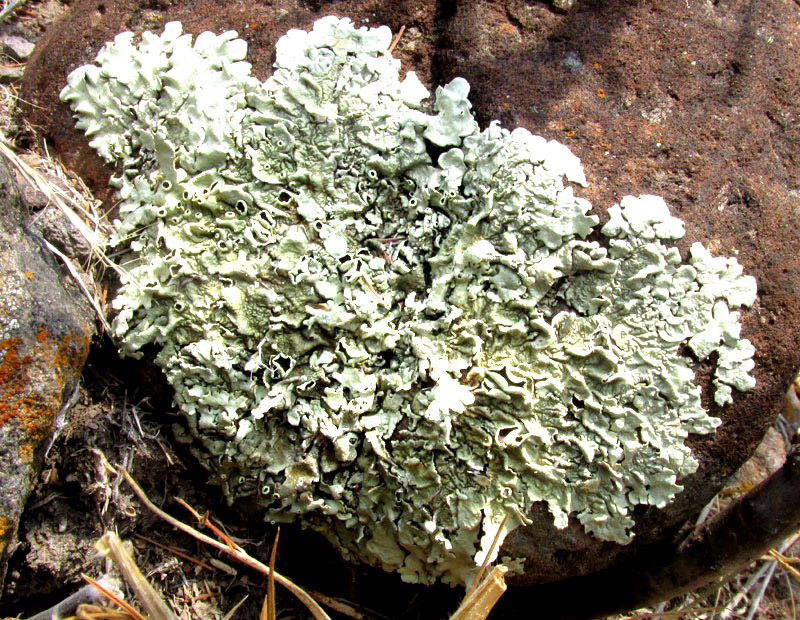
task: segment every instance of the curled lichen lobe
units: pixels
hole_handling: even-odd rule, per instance
[[[116,182],[121,200],[116,242],[130,251],[126,277],[115,301],[114,330],[123,353],[133,355],[152,342],[189,428],[183,435],[231,500],[248,496],[274,522],[301,516],[348,554],[399,572],[408,580],[465,581],[485,554],[502,520],[509,515],[503,534],[525,522],[533,502],[546,501],[558,528],[573,514],[595,537],[625,543],[631,539],[632,509],[639,504],[663,507],[681,490],[678,480],[698,467],[684,441],[689,433],[711,433],[720,422],[704,411],[684,344],[701,360],[716,352],[715,399],[720,405],[732,399],[732,389],[752,388],[752,345],[740,337],[739,307],[753,304],[756,286],[734,259],[716,258],[696,243],[686,264],[671,243],[684,229],[658,196],[627,197],[610,209],[603,242],[587,240],[600,221],[564,181],[586,184],[579,161],[566,147],[519,129],[510,132],[495,122],[481,132],[471,114],[465,79],[437,88],[432,107],[422,106],[429,94],[412,72],[399,79],[399,63],[389,55],[389,29],[355,29],[349,21],[324,17],[311,32],[292,30],[278,43],[274,75],[262,84],[250,75],[245,46],[233,33],[192,38],[171,22],[161,35],[124,33],[102,49],[95,64],[76,69],[62,93],[100,154],[123,165]]]

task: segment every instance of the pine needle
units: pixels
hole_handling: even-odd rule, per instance
[[[276,620],[276,612],[275,589],[274,577],[275,571],[276,555],[280,532],[280,527],[278,527],[275,536],[270,557],[270,572],[268,578],[268,588],[266,600],[268,601],[267,608],[267,613],[266,620]]]
[[[138,611],[125,601],[104,587],[99,583],[86,575],[82,573],[81,577],[94,587],[110,600],[123,609],[136,620],[149,620],[141,615]]]
[[[231,620],[238,609],[249,597],[249,595],[245,595],[242,599],[237,602],[231,609],[223,618],[223,620]]]

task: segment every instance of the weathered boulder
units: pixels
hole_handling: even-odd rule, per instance
[[[56,98],[70,70],[94,57],[102,43],[123,30],[160,29],[166,21],[181,20],[187,32],[235,29],[250,45],[249,57],[259,78],[268,75],[276,39],[291,27],[306,27],[325,13],[350,17],[356,23],[408,28],[396,51],[406,70],[414,69],[429,86],[443,83],[458,75],[468,79],[477,116],[484,125],[496,117],[507,127],[519,126],[568,144],[585,165],[590,187],[580,191],[601,215],[624,194],[660,194],[687,226],[688,236],[677,245],[684,254],[691,243],[701,241],[715,253],[734,255],[759,282],[760,300],[744,317],[744,334],[756,345],[756,390],[734,396],[734,405],[721,409],[706,395],[703,405],[725,423],[714,435],[689,440],[701,464],[697,473],[684,480],[685,490],[667,509],[647,509],[636,515],[638,537],[628,546],[594,540],[573,519],[566,530],[556,530],[544,505],[533,511],[533,525],[515,531],[506,541],[501,555],[525,557],[525,573],[514,580],[527,585],[593,572],[671,538],[688,522],[752,453],[781,407],[784,392],[800,364],[797,297],[800,283],[800,223],[798,103],[793,96],[800,86],[800,72],[793,54],[800,42],[796,6],[777,0],[758,3],[667,0],[656,7],[641,3],[583,2],[568,14],[551,10],[547,5],[520,0],[463,2],[444,10],[444,5],[427,1],[395,3],[362,1],[314,2],[279,0],[268,5],[247,0],[224,3],[209,0],[164,2],[75,0],[71,12],[45,35],[29,63],[22,98],[33,103],[26,116],[52,139],[60,155],[107,197],[109,173],[73,126],[69,109]],[[711,378],[710,364],[696,365],[699,381],[707,388]]]
[[[733,254],[759,282],[759,302],[744,318],[744,334],[756,345],[756,389],[723,410],[708,402],[709,410],[726,422],[714,435],[691,440],[702,467],[684,483],[686,489],[666,511],[650,510],[637,517],[639,541],[626,549],[588,541],[578,527],[557,532],[548,525],[520,530],[506,542],[506,550],[542,560],[527,563],[526,582],[554,579],[572,572],[579,558],[583,570],[593,570],[647,542],[665,538],[670,528],[689,518],[714,495],[726,479],[753,451],[780,408],[785,390],[799,366],[798,295],[800,264],[795,248],[800,240],[800,195],[798,191],[798,103],[791,93],[800,85],[800,73],[790,51],[799,44],[797,8],[784,2],[713,2],[676,0],[655,6],[632,3],[582,2],[578,11],[560,16],[539,4],[510,0],[506,2],[462,3],[438,45],[437,65],[468,79],[473,86],[472,99],[483,120],[498,118],[506,126],[524,126],[567,144],[585,165],[590,187],[581,192],[600,213],[625,194],[659,194],[686,224],[687,235],[678,245],[684,253],[691,243],[701,240],[712,252]]]
[[[30,224],[28,215],[13,177],[4,160],[0,160],[0,587],[3,581],[7,559],[13,549],[19,519],[28,496],[36,480],[44,451],[60,419],[60,413],[74,390],[87,355],[94,328],[93,312],[85,299],[65,285],[63,274],[50,253],[44,246],[38,233]]]

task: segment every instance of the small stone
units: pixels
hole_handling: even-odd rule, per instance
[[[577,6],[578,2],[577,0],[552,0],[552,4],[554,9],[560,12],[564,12],[565,13],[573,10]]]
[[[54,205],[50,204],[36,215],[33,220],[41,235],[68,257],[84,262],[90,258],[92,250],[89,244],[76,227],[62,211]]]
[[[19,36],[13,35],[3,37],[1,41],[3,53],[17,61],[23,61],[30,57],[35,47],[33,43]]]
[[[21,80],[24,74],[24,66],[21,65],[17,66],[0,66],[0,83],[7,83]]]

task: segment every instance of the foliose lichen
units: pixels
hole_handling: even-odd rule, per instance
[[[345,555],[399,572],[408,581],[465,583],[482,560],[504,517],[510,515],[501,535],[526,522],[532,503],[545,501],[559,529],[574,515],[591,535],[624,544],[631,540],[631,510],[638,505],[666,506],[681,490],[678,480],[698,467],[684,441],[689,433],[711,434],[720,422],[703,409],[686,346],[701,360],[716,352],[715,399],[720,406],[732,400],[732,389],[752,389],[753,346],[740,336],[739,308],[754,303],[757,286],[733,258],[717,258],[695,243],[685,264],[670,242],[684,235],[683,225],[657,196],[626,197],[610,209],[602,241],[586,240],[600,222],[566,182],[586,184],[582,166],[565,145],[493,123],[481,132],[470,111],[468,82],[459,78],[436,90],[432,111],[423,104],[429,94],[413,72],[400,81],[399,62],[391,57],[389,28],[355,29],[349,20],[326,17],[307,32],[292,29],[278,42],[275,72],[264,84],[251,76],[244,42],[233,33],[184,35],[178,22],[167,24],[162,35],[122,33],[102,49],[94,64],[75,69],[61,95],[102,157],[121,166],[115,181],[121,203],[115,243],[130,250],[112,324],[121,352],[135,357],[147,343],[160,348],[157,360],[173,387],[197,455],[231,501],[248,496],[272,522],[300,519],[332,540]]]

